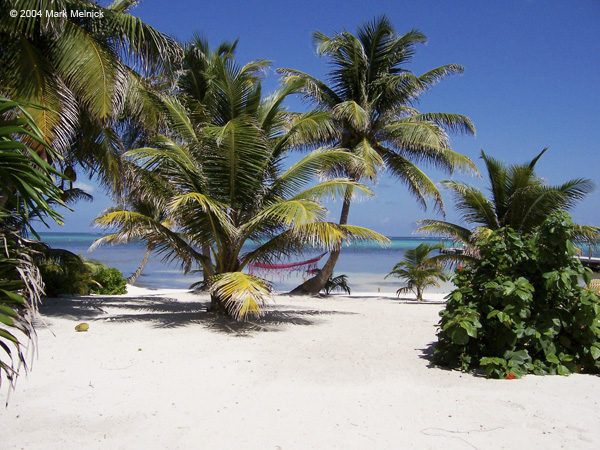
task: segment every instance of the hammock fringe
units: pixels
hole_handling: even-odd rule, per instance
[[[303,274],[308,275],[314,274],[318,269],[317,264],[327,252],[311,259],[303,261],[291,263],[272,264],[266,263],[252,263],[248,264],[248,270],[250,275],[257,276],[264,278],[269,278],[272,280],[273,275],[278,275],[280,282],[289,277],[294,273],[299,275]]]

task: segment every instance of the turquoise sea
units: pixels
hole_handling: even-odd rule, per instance
[[[416,247],[420,242],[441,242],[436,239],[417,237],[391,237],[391,245],[386,248],[374,243],[362,243],[344,247],[337,265],[334,275],[346,274],[353,293],[378,292],[392,294],[403,284],[393,277],[384,280],[385,275],[390,272],[396,263],[402,259],[405,250]],[[82,256],[87,259],[93,259],[117,268],[127,277],[136,270],[145,253],[145,246],[141,243],[100,247],[91,252],[87,251],[93,241],[103,235],[91,233],[40,233],[41,239],[53,248],[62,248]],[[200,280],[201,274],[185,274],[176,263],[164,264],[160,255],[152,255],[144,271],[136,284],[138,286],[158,289],[169,288],[180,288],[187,289],[193,283]],[[289,291],[302,282],[302,276],[294,273],[283,278],[275,274],[270,278],[279,292]],[[316,251],[306,253],[295,260],[307,260],[322,252]],[[320,268],[326,260],[327,255],[319,263]]]

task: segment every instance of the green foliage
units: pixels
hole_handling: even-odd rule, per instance
[[[332,292],[336,291],[345,292],[350,295],[351,294],[351,290],[348,284],[347,279],[347,275],[340,275],[336,277],[330,276],[326,282],[324,288],[321,290],[324,291],[326,295],[330,295]]]
[[[414,74],[410,68],[418,46],[427,42],[426,36],[416,29],[400,35],[386,16],[382,15],[359,26],[354,34],[344,31],[328,36],[321,32],[312,33],[318,56],[326,59],[331,70],[327,74],[325,82],[298,70],[280,69],[284,84],[292,86],[321,113],[327,113],[329,118],[304,140],[298,139],[299,144],[321,145],[327,148],[343,149],[359,158],[358,162],[334,166],[322,173],[329,176],[344,176],[357,181],[376,181],[382,172],[386,172],[404,184],[423,208],[430,202],[441,211],[445,209],[437,186],[420,167],[423,162],[452,174],[457,169],[476,172],[475,166],[470,159],[453,151],[450,146],[449,134],[475,135],[475,127],[467,116],[450,113],[422,113],[415,109],[420,97],[427,92],[438,82],[450,76],[463,73],[464,68],[457,64],[449,64],[433,68],[420,75]],[[294,290],[300,293],[317,293],[334,270],[341,249],[332,252],[323,272]],[[347,224],[353,189],[348,187],[341,210],[339,224]]]
[[[211,292],[211,311],[228,314],[239,320],[263,314],[270,287],[265,280],[242,274],[242,270],[250,263],[268,263],[300,253],[309,245],[331,250],[346,241],[372,239],[388,242],[387,238],[361,227],[342,226],[326,222],[327,211],[321,203],[323,199],[340,197],[349,187],[356,193],[372,194],[368,188],[346,179],[329,179],[307,188],[321,170],[356,161],[356,157],[342,150],[334,151],[314,150],[285,170],[284,156],[303,129],[306,116],[288,112],[282,104],[293,89],[285,86],[266,98],[262,96],[261,77],[267,62],[255,60],[243,66],[233,63],[234,46],[224,45],[216,52],[210,52],[206,43],[197,42],[187,48],[184,74],[178,98],[161,98],[169,133],[152,137],[148,146],[131,150],[124,155],[133,175],[129,187],[129,197],[136,200],[137,206],[150,202],[154,208],[139,208],[132,204],[126,209],[108,211],[95,220],[96,225],[116,230],[105,242],[125,243],[133,239],[141,239],[157,253],[168,259],[180,260],[185,271],[200,265]],[[250,239],[262,243],[248,252],[243,244]],[[318,117],[312,116],[309,122],[318,123]],[[189,92],[193,82],[200,84]]]
[[[24,111],[24,104],[0,96],[0,384],[5,375],[13,387],[20,367],[27,368],[23,347],[32,349],[32,339],[35,335],[33,319],[43,287],[34,259],[37,244],[22,237],[21,232],[29,228],[29,221],[34,217],[42,219],[49,217],[59,223],[61,217],[50,207],[49,203],[60,203],[61,192],[53,182],[60,174],[34,152],[29,144],[34,143],[42,147],[48,156],[57,157],[52,149],[47,147],[41,133],[31,116]],[[21,343],[24,336],[31,345],[25,346]]]
[[[592,180],[579,178],[570,180],[560,185],[548,185],[544,179],[535,174],[535,165],[547,149],[545,149],[531,161],[521,164],[508,165],[481,152],[481,156],[486,166],[488,174],[489,196],[476,187],[452,180],[443,180],[442,185],[451,191],[463,222],[474,225],[472,229],[440,220],[421,220],[417,232],[443,236],[464,244],[467,250],[463,256],[447,256],[448,260],[468,262],[478,255],[473,246],[478,241],[483,240],[493,231],[507,226],[522,234],[531,233],[538,227],[554,212],[572,209],[580,201],[596,189]],[[576,224],[573,239],[579,244],[597,244],[600,240],[600,228]]]
[[[444,247],[440,244],[431,245],[433,244],[421,243],[416,248],[405,251],[404,260],[397,263],[392,271],[385,278],[393,275],[407,282],[407,286],[400,288],[397,292],[398,296],[405,292],[414,292],[418,300],[422,302],[424,289],[431,286],[439,286],[437,280],[446,281],[447,277],[444,271],[444,266],[439,257],[429,257],[430,252]]]
[[[484,370],[488,377],[519,377],[527,373],[566,375],[575,372],[600,373],[600,298],[592,291],[580,285],[580,278],[589,283],[589,274],[574,256],[576,251],[572,243],[575,227],[567,213],[559,212],[550,216],[536,232],[523,236],[509,228],[503,228],[493,232],[488,241],[477,244],[482,258],[469,267],[457,269],[454,281],[456,288],[448,297],[446,309],[442,311],[434,360],[436,364],[464,370]]]
[[[30,253],[34,250],[30,249],[31,242],[21,238],[15,233],[0,229],[0,386],[4,375],[13,387],[18,374],[19,367],[28,368],[26,358],[23,350],[28,347],[21,342],[24,336],[30,342],[36,334],[33,325],[33,316],[37,310],[37,306],[43,287],[38,271],[32,260]]]
[[[90,287],[90,292],[95,294],[110,295],[118,295],[126,293],[126,285],[127,281],[119,270],[115,268],[101,267],[97,272],[92,275],[92,280],[99,284],[92,284]]]
[[[52,260],[47,260],[40,264],[39,268],[45,285],[46,296],[53,297],[60,295],[85,295],[92,294],[115,295],[126,293],[126,280],[118,269],[110,268],[103,264],[92,261],[87,261],[75,254],[70,258],[64,258],[60,261]]]
[[[35,103],[45,108],[27,108],[47,141],[52,143],[53,149],[67,157],[65,161],[51,160],[55,167],[63,167],[74,176],[73,167],[63,163],[76,161],[107,182],[117,179],[118,156],[121,152],[120,139],[115,124],[124,118],[135,121],[145,119],[147,114],[142,101],[144,91],[137,72],[161,76],[167,59],[176,59],[181,52],[174,40],[129,14],[128,10],[136,3],[132,0],[120,0],[105,8],[90,0],[19,0],[18,5],[11,1],[15,9],[60,13],[53,17],[8,17],[8,2],[0,11],[0,59],[2,90],[13,98]],[[69,15],[74,10],[96,13],[95,17],[83,19]],[[45,153],[43,147],[34,143],[30,146],[44,159]],[[61,11],[66,11],[66,17],[62,17]]]
[[[73,254],[71,258],[58,261],[50,259],[45,261],[39,265],[40,272],[45,286],[45,295],[48,297],[55,297],[62,294],[67,295],[87,295],[90,291],[90,284],[92,284],[91,271],[81,258]]]

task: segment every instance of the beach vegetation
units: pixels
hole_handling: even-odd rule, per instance
[[[343,274],[335,277],[333,275],[329,277],[322,290],[326,294],[324,295],[329,295],[333,292],[346,292],[349,296],[351,293],[351,289],[348,283],[348,276]]]
[[[29,369],[25,350],[33,350],[35,332],[33,321],[39,300],[43,292],[43,283],[34,259],[38,253],[39,242],[25,238],[32,219],[49,220],[61,223],[61,216],[53,210],[49,203],[62,204],[61,196],[62,192],[55,182],[63,176],[39,155],[28,143],[33,142],[44,148],[46,153],[56,159],[60,159],[46,143],[32,115],[28,113],[22,103],[0,96],[0,385],[5,378],[14,386],[20,368]],[[28,103],[27,108],[41,108]]]
[[[10,17],[8,4],[0,13],[0,78],[3,92],[12,98],[41,105],[43,109],[24,106],[48,143],[63,159],[51,158],[44,145],[30,140],[29,145],[44,159],[74,179],[80,167],[97,176],[109,187],[119,183],[120,156],[123,150],[119,128],[122,123],[146,122],[155,116],[146,108],[147,82],[142,76],[153,76],[155,85],[168,71],[168,61],[181,56],[179,45],[172,39],[128,13],[138,2],[134,0],[116,0],[105,8],[90,0],[19,0],[19,10],[46,12],[39,15]],[[94,14],[83,18],[70,13],[77,12]]]
[[[436,209],[443,212],[444,208],[441,195],[436,185],[418,165],[426,164],[450,173],[458,169],[476,173],[476,167],[470,159],[453,151],[449,139],[449,134],[475,135],[475,129],[471,120],[464,115],[449,113],[423,113],[414,108],[420,96],[429,91],[435,84],[452,75],[463,73],[464,68],[457,64],[449,64],[434,68],[420,75],[413,74],[407,67],[414,57],[418,45],[426,43],[427,37],[417,29],[399,35],[385,15],[358,26],[355,34],[345,31],[328,36],[321,32],[313,32],[313,39],[318,55],[326,58],[332,69],[328,74],[326,82],[298,70],[280,69],[285,85],[299,86],[299,94],[308,102],[321,111],[329,113],[329,125],[320,128],[312,141],[313,145],[326,145],[335,150],[341,149],[358,157],[350,163],[334,166],[323,174],[331,176],[344,176],[353,181],[376,182],[379,173],[385,171],[405,185],[421,206],[426,207],[428,201],[432,201]],[[301,294],[315,294],[319,292],[333,272],[342,247],[333,250],[322,270],[291,292]],[[353,187],[349,186],[345,193],[338,224],[343,225],[348,223]]]
[[[456,206],[465,225],[460,225],[440,220],[420,220],[417,232],[441,236],[462,244],[466,250],[464,255],[450,255],[446,258],[465,263],[478,257],[476,243],[489,237],[492,232],[508,226],[515,232],[525,235],[531,233],[555,212],[571,209],[595,189],[595,184],[589,179],[576,178],[555,186],[549,185],[535,173],[535,166],[547,149],[543,149],[535,158],[526,163],[509,165],[488,155],[482,150],[481,155],[487,170],[490,196],[488,196],[478,188],[465,183],[452,180],[443,181],[442,185],[452,192]],[[573,238],[576,243],[594,245],[600,241],[600,228],[575,224]]]
[[[399,278],[408,284],[396,291],[398,296],[404,293],[413,292],[416,296],[416,300],[423,301],[423,294],[426,288],[432,286],[440,287],[439,281],[447,281],[448,278],[444,268],[445,264],[438,256],[430,256],[431,252],[443,248],[443,244],[437,244],[421,243],[416,248],[407,250],[404,255],[404,259],[396,264],[393,269],[385,278],[392,276]]]
[[[102,295],[119,295],[127,293],[126,289],[127,279],[123,277],[123,275],[118,269],[102,265],[92,274],[92,278],[95,283],[90,286],[90,293]]]
[[[106,245],[126,244],[132,242],[146,242],[146,251],[137,269],[127,279],[127,284],[134,285],[142,273],[158,240],[160,240],[160,234],[154,231],[154,224],[170,229],[173,225],[167,215],[164,202],[160,201],[158,195],[151,199],[144,199],[139,190],[143,184],[148,189],[147,184],[152,182],[151,178],[142,179],[143,175],[153,176],[148,173],[138,173],[134,178],[129,180],[127,194],[121,198],[121,204],[109,208],[101,213],[100,217],[112,213],[117,213],[123,216],[127,216],[126,220],[113,222],[113,232],[95,240],[88,250],[92,251],[99,246]]]
[[[528,373],[539,375],[552,374],[566,375],[577,372],[599,374],[600,370],[600,298],[596,292],[582,285],[580,279],[589,284],[589,273],[574,256],[576,252],[573,242],[578,230],[567,213],[557,212],[550,215],[543,224],[525,235],[509,227],[504,227],[491,232],[488,238],[476,244],[481,257],[471,265],[457,270],[453,282],[456,287],[449,295],[439,323],[438,340],[434,352],[434,362],[439,365],[465,371],[480,372],[491,378],[520,377]]]
[[[64,250],[50,250],[43,256],[39,258],[38,264],[45,287],[45,297],[56,297],[60,295],[86,295],[91,294],[116,295],[126,293],[126,285],[127,281],[119,270],[115,268],[111,268],[100,262],[85,259],[80,256]]]
[[[199,40],[187,49],[182,78],[199,87],[193,94],[177,97],[161,98],[169,132],[153,136],[148,145],[127,152],[125,156],[139,176],[135,195],[142,199],[152,200],[165,215],[166,223],[150,216],[123,210],[108,212],[94,220],[97,225],[107,228],[115,227],[119,236],[135,236],[152,244],[155,251],[169,260],[178,259],[187,272],[195,265],[200,266],[207,277],[211,295],[210,311],[227,314],[239,320],[262,315],[271,287],[267,281],[242,272],[251,263],[271,263],[280,258],[295,255],[312,246],[330,250],[345,241],[371,239],[388,242],[387,238],[364,228],[325,222],[327,211],[320,201],[342,195],[350,185],[356,193],[372,194],[367,187],[345,178],[328,179],[309,187],[319,171],[340,164],[348,164],[357,158],[347,152],[316,149],[286,169],[283,168],[286,152],[322,124],[324,115],[319,112],[293,113],[282,106],[284,99],[297,88],[288,84],[267,97],[262,96],[261,79],[268,62],[253,61],[240,67],[233,58],[235,44],[225,44],[211,52],[204,41]],[[261,243],[249,252],[243,246],[249,241]],[[186,71],[195,71],[193,77],[185,75]]]

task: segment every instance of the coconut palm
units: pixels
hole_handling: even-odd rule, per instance
[[[43,284],[34,261],[36,250],[36,241],[25,240],[21,235],[21,229],[13,229],[12,224],[16,216],[18,225],[27,227],[33,216],[43,220],[47,217],[59,223],[61,218],[50,206],[52,202],[62,204],[61,196],[62,192],[56,184],[56,178],[61,175],[24,142],[33,140],[41,145],[45,145],[42,135],[32,117],[25,111],[21,104],[0,96],[0,351],[0,384],[5,376],[13,386],[22,365],[27,371],[27,362],[23,350],[31,345],[25,346],[22,342],[21,332],[29,342],[34,336],[33,316],[36,312],[39,299],[43,291]],[[45,146],[46,152],[54,158],[58,158],[50,147]],[[30,109],[34,105],[27,105]]]
[[[535,165],[547,149],[545,149],[529,162],[508,166],[504,163],[489,156],[482,149],[481,156],[488,172],[490,198],[477,188],[461,182],[446,180],[441,184],[452,192],[456,206],[465,224],[474,225],[473,228],[438,220],[421,220],[417,232],[444,236],[464,244],[467,248],[467,256],[473,256],[474,245],[478,240],[485,239],[493,231],[507,226],[522,234],[530,233],[543,223],[551,214],[559,210],[569,210],[595,189],[594,183],[587,179],[574,179],[557,186],[546,185],[545,180],[535,174]],[[576,239],[580,242],[598,242],[600,235],[600,228],[585,226],[577,226],[578,232]]]
[[[397,295],[407,292],[414,292],[417,300],[422,302],[424,290],[430,286],[440,286],[437,280],[446,281],[447,277],[444,271],[444,264],[436,257],[429,257],[431,251],[443,248],[443,244],[433,244],[421,243],[416,248],[407,250],[404,255],[404,260],[396,264],[394,268],[385,278],[391,276],[395,276],[407,282],[407,286],[398,289]]]
[[[166,216],[164,209],[160,208],[156,202],[143,201],[135,198],[131,198],[126,205],[120,205],[109,208],[101,213],[100,217],[115,213],[128,218],[117,225],[118,230],[115,232],[95,240],[89,250],[89,252],[102,245],[126,244],[140,240],[146,242],[146,251],[137,269],[127,279],[128,284],[134,285],[142,273],[149,260],[151,254],[155,247],[155,241],[161,239],[161,235],[156,233],[152,224],[157,224],[167,229],[172,229],[172,224]],[[132,226],[133,222],[137,225]]]
[[[416,29],[399,36],[387,18],[383,16],[359,27],[355,35],[345,31],[329,37],[320,32],[313,33],[313,37],[319,56],[325,56],[332,68],[328,75],[328,84],[298,70],[282,69],[283,83],[300,85],[303,97],[319,109],[330,113],[330,122],[318,129],[316,142],[341,148],[359,157],[358,163],[334,166],[328,175],[343,175],[357,181],[363,180],[376,181],[379,172],[386,171],[405,184],[421,206],[425,207],[430,198],[437,209],[443,211],[442,198],[436,186],[416,164],[424,162],[450,172],[458,169],[477,170],[471,160],[451,150],[448,132],[475,134],[472,121],[463,115],[443,113],[421,113],[414,108],[420,96],[449,75],[462,73],[464,67],[454,64],[438,67],[418,76],[404,67],[414,56],[416,46],[426,42],[426,37]],[[318,275],[292,291],[299,293],[318,293],[331,274],[339,256],[340,249],[336,249]],[[339,223],[347,224],[352,195],[350,187],[344,198]]]
[[[169,228],[148,217],[137,216],[122,211],[109,213],[96,219],[96,223],[105,227],[116,226],[120,233],[133,232],[142,220],[158,237],[155,248],[168,258],[179,259],[187,271],[196,263],[210,276],[212,311],[228,314],[239,319],[262,314],[269,290],[267,281],[241,272],[247,265],[256,262],[269,262],[299,253],[311,244],[330,249],[350,239],[373,239],[388,241],[383,236],[360,227],[342,226],[325,222],[326,211],[319,201],[343,193],[350,186],[359,191],[371,193],[366,187],[345,179],[333,179],[305,188],[318,169],[348,162],[354,157],[346,152],[315,150],[287,169],[283,171],[283,157],[295,135],[300,134],[315,120],[288,114],[281,104],[293,89],[288,86],[265,98],[261,96],[260,76],[267,63],[260,60],[239,67],[227,52],[214,58],[210,71],[211,85],[204,94],[201,115],[172,97],[163,99],[171,130],[170,135],[156,135],[152,146],[133,150],[126,154],[140,169],[157,177],[162,184],[168,185],[169,199],[165,209],[174,226]],[[150,201],[160,189],[141,182],[139,197]],[[246,251],[243,245],[248,242],[260,243],[253,251]]]
[[[137,2],[133,0],[115,0],[111,5],[104,8],[89,0],[21,0],[18,9],[41,12],[41,17],[9,17],[12,2],[4,1],[0,13],[0,90],[15,98],[41,105],[46,109],[27,109],[51,146],[66,158],[52,162],[60,165],[74,177],[73,168],[77,163],[99,175],[106,181],[115,182],[122,147],[115,126],[121,116],[137,118],[142,116],[143,83],[138,73],[161,73],[168,56],[177,54],[177,46],[172,39],[154,29],[127,12]],[[83,19],[71,16],[71,10],[101,14]],[[33,141],[29,144],[44,158],[48,159],[43,146]],[[51,18],[48,13],[67,11],[66,18],[58,14]]]

